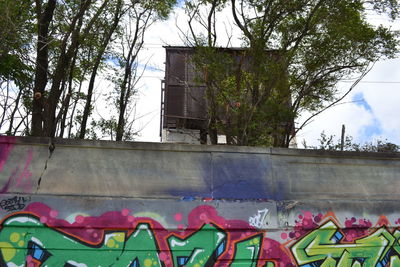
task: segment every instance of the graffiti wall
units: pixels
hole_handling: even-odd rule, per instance
[[[248,151],[196,151],[196,147],[163,147],[155,149],[153,144],[125,148],[103,143],[52,143],[45,140],[0,137],[0,180],[1,184],[0,205],[0,266],[78,266],[181,267],[222,266],[264,267],[283,266],[400,266],[400,216],[397,193],[385,189],[386,177],[390,180],[399,169],[397,157],[384,155],[378,156],[364,154],[357,157],[324,155],[288,156],[285,150],[278,159],[272,157],[273,151],[252,150]],[[323,175],[308,191],[298,191],[299,180],[310,184],[312,175],[321,175],[321,168],[329,168],[333,171],[324,175],[331,179],[334,171],[342,166],[350,170],[349,165],[354,167],[354,173],[374,173],[381,186],[375,191],[369,187],[374,185],[367,175],[364,182],[350,171],[346,185],[360,179],[358,186],[366,189],[355,188],[352,196],[344,186],[342,192],[325,192],[324,188],[329,181]],[[297,167],[306,165],[302,170],[289,171],[293,162],[300,162]],[[279,169],[286,175],[287,180],[277,181]],[[331,190],[336,190],[338,180],[332,180],[330,186]],[[319,168],[307,165],[316,160]],[[383,174],[379,172],[384,165],[388,169]],[[78,193],[73,194],[76,187],[81,187]],[[148,183],[159,185],[149,188]],[[109,161],[110,153],[115,162]],[[185,160],[190,166],[182,165]],[[270,186],[265,192],[260,190]]]

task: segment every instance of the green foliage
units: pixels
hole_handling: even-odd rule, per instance
[[[26,87],[33,81],[32,72],[32,67],[29,65],[24,63],[21,59],[19,55],[13,54],[5,54],[0,57],[0,80],[10,80],[14,82],[18,87],[22,88]]]
[[[135,56],[142,47],[143,36],[149,25],[156,21],[166,19],[177,0],[99,0],[93,1],[71,0],[60,1],[54,0],[0,0],[0,71],[0,89],[7,85],[12,87],[2,98],[2,108],[7,116],[0,116],[0,129],[8,128],[10,133],[21,125],[21,118],[26,119],[22,125],[28,128],[23,132],[41,136],[55,136],[64,137],[66,133],[68,137],[84,136],[87,123],[90,139],[107,138],[102,129],[109,129],[112,123],[105,123],[113,118],[105,118],[103,122],[96,118],[96,98],[97,76],[112,74],[109,58],[118,60],[120,64],[117,74],[123,73],[125,66],[129,65],[121,51],[130,45],[134,38],[128,39],[123,36],[129,30],[139,29],[140,33],[135,40]],[[117,115],[114,106],[110,113],[111,117]],[[120,80],[114,80],[116,88],[120,86]],[[137,62],[132,66],[132,71],[136,72]],[[130,105],[135,99],[124,102]],[[125,135],[131,137],[135,134],[130,132]],[[130,131],[130,123],[125,130]],[[21,96],[16,102],[16,95]],[[131,115],[125,111],[124,116]],[[29,123],[33,126],[29,130]],[[79,136],[75,131],[80,131]]]
[[[217,1],[196,1],[186,5],[190,25],[196,19],[206,30],[206,36],[202,33],[192,33],[191,39],[197,48],[197,55],[194,60],[199,71],[207,70],[207,99],[209,106],[210,128],[217,128],[219,134],[227,135],[228,143],[242,145],[288,146],[291,138],[295,135],[294,121],[301,112],[306,111],[317,114],[331,103],[341,99],[336,86],[339,81],[356,73],[361,74],[365,72],[370,64],[382,58],[393,58],[398,51],[398,33],[383,26],[375,27],[366,20],[366,13],[371,11],[388,14],[394,18],[398,13],[399,2],[395,1],[334,0],[295,0],[291,1],[281,0],[231,0],[233,18],[243,41],[242,62],[235,60],[228,62],[221,59],[223,51],[217,48],[216,44],[204,40],[216,40],[215,29],[217,22],[211,18],[218,16],[216,12],[225,4]],[[200,6],[208,7],[209,13],[202,15]],[[232,101],[241,103],[239,107],[232,107]],[[217,3],[217,9],[210,8],[211,3]]]
[[[175,0],[146,0],[144,1],[143,2],[143,8],[146,9],[150,10],[154,10],[157,15],[159,19],[167,19],[172,9],[175,5],[177,1]],[[135,0],[131,1],[134,2],[134,1]]]
[[[33,35],[34,27],[32,20],[32,12],[31,1],[26,0],[22,1],[6,0],[2,0],[0,3],[0,27],[0,80],[10,80],[20,87],[25,87],[32,82],[32,68],[31,63],[27,60],[31,52],[32,52],[31,39]]]
[[[323,131],[318,139],[319,145],[314,147],[312,146],[307,146],[305,142],[303,142],[303,146],[307,149],[313,149],[333,151],[346,151],[369,152],[400,152],[400,146],[390,142],[387,139],[383,140],[379,139],[373,142],[367,142],[363,144],[353,142],[353,137],[348,135],[345,136],[342,149],[341,139],[335,140],[335,135],[327,136]]]

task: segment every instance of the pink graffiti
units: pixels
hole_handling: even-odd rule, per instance
[[[21,188],[23,193],[28,193],[32,192],[32,186],[33,188],[32,179],[31,181],[32,174],[29,168],[31,162],[33,157],[33,152],[32,148],[29,148],[26,157],[24,165],[24,167],[20,173],[20,168],[19,166],[15,168],[7,180],[6,184],[0,189],[0,193],[8,193],[11,187]]]
[[[14,145],[15,141],[15,137],[1,136],[0,137],[0,172],[2,171],[3,167],[6,162],[9,155]]]
[[[318,228],[323,216],[321,213],[314,215],[309,211],[302,211],[302,214],[298,215],[298,219],[296,221],[295,219],[295,224],[293,228],[293,230],[288,233],[282,233],[281,236],[282,239],[298,239],[303,236],[305,235],[311,230]]]
[[[369,228],[373,226],[372,225],[371,221],[362,218],[357,220],[355,217],[351,217],[353,218],[347,219],[345,221],[345,228],[341,230],[345,235],[345,240],[350,242],[368,234]]]
[[[187,225],[180,223],[177,230],[167,230],[157,221],[151,218],[133,216],[129,209],[123,209],[120,211],[112,211],[106,212],[98,216],[87,216],[79,215],[75,217],[75,221],[71,223],[63,219],[57,218],[59,212],[42,203],[36,202],[27,206],[25,211],[30,212],[39,217],[41,222],[74,236],[89,243],[97,243],[101,241],[105,233],[104,229],[108,229],[128,231],[128,234],[132,233],[138,223],[145,222],[149,222],[154,230],[154,234],[160,250],[160,258],[165,262],[166,266],[172,266],[172,260],[168,250],[167,238],[172,234],[180,237],[184,237],[192,234],[199,230],[206,223],[212,223],[225,231],[229,237],[227,240],[226,250],[219,258],[218,266],[223,267],[229,266],[234,256],[235,242],[259,233],[261,232],[248,224],[248,222],[240,220],[228,220],[218,214],[217,210],[213,206],[203,205],[194,208],[187,216]],[[269,261],[275,261],[281,266],[293,266],[289,251],[277,241],[264,237],[262,243],[259,260],[260,264]],[[173,214],[174,219],[182,219],[183,214]]]
[[[175,221],[179,222],[182,221],[182,217],[183,217],[181,213],[176,213],[174,217]]]
[[[118,211],[110,211],[97,216],[75,215],[73,223],[59,217],[59,212],[42,203],[36,202],[26,207],[24,212],[28,212],[40,218],[40,221],[48,226],[73,236],[87,243],[97,244],[104,240],[106,231],[126,231],[128,236],[133,233],[139,223],[145,222],[150,224],[160,252],[159,256],[166,266],[173,266],[172,256],[169,250],[168,239],[171,235],[184,238],[194,234],[205,224],[209,223],[224,231],[227,236],[225,251],[218,257],[218,261],[215,266],[222,267],[229,267],[234,258],[236,243],[253,236],[263,234],[257,266],[265,266],[266,262],[274,262],[276,267],[291,267],[296,265],[289,250],[290,244],[294,244],[303,237],[319,227],[327,219],[336,221],[333,213],[329,212],[324,215],[320,213],[315,215],[308,211],[303,211],[299,216],[293,231],[280,233],[281,238],[287,241],[283,243],[268,237],[269,233],[255,228],[242,220],[229,220],[219,215],[217,210],[213,206],[203,205],[196,207],[187,214],[183,213],[170,214],[170,219],[178,224],[174,231],[153,218],[134,216],[132,210],[125,208]],[[374,227],[368,219],[347,218],[341,231],[345,242],[352,242],[368,234]],[[389,221],[385,216],[381,216],[377,223],[378,226],[389,225]],[[187,218],[187,224],[183,223],[185,218]]]
[[[298,215],[298,220],[295,220],[295,225],[292,231],[288,233],[286,232],[281,233],[280,237],[284,240],[298,240],[309,233],[311,231],[319,228],[320,224],[324,218],[331,217],[335,220],[335,219],[332,213],[328,213],[324,215],[320,213],[316,214],[312,214],[312,212],[308,211],[302,211],[302,214]],[[359,218],[359,219],[354,217],[345,219],[344,226],[341,230],[344,235],[344,241],[351,242],[368,234],[372,226],[371,221],[363,218]],[[389,225],[387,218],[382,216],[377,223],[378,226]],[[394,223],[400,224],[400,219]]]
[[[28,151],[25,162],[25,165],[23,170],[16,180],[15,188],[16,187],[18,187],[23,189],[23,192],[31,192],[32,190],[32,182],[30,178],[31,178],[32,174],[29,169],[29,166],[32,160],[33,156],[33,152],[32,148],[29,148]]]

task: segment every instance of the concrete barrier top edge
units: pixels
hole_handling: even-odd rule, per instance
[[[57,147],[68,147],[100,149],[144,150],[165,151],[199,152],[210,153],[214,152],[223,153],[238,153],[261,154],[267,154],[279,156],[324,157],[353,158],[366,158],[387,160],[386,159],[400,160],[400,153],[390,152],[369,152],[347,151],[338,151],[316,150],[303,149],[281,148],[260,147],[242,146],[214,145],[198,145],[186,144],[168,143],[146,142],[124,141],[88,140],[64,139],[59,138],[37,137],[26,137],[0,136],[0,143],[8,143],[16,145],[21,145],[46,146],[53,144]]]

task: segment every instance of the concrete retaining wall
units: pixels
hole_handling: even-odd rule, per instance
[[[342,153],[281,149],[141,143],[98,142],[32,138],[0,137],[0,215],[2,222],[0,233],[0,266],[133,266],[137,267],[168,266],[269,266],[400,266],[400,230],[399,192],[400,178],[400,156],[393,154],[360,153]]]

